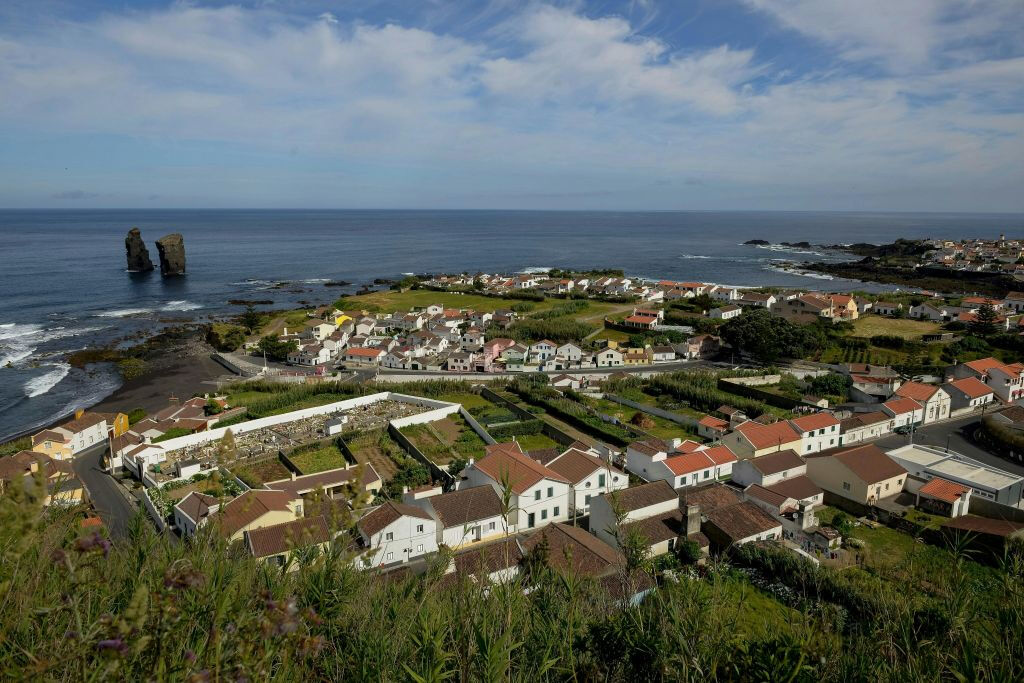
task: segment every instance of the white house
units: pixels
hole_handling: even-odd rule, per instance
[[[217,498],[193,490],[173,506],[173,514],[175,525],[183,538],[189,538],[195,535],[200,527],[206,523],[209,517],[221,508]]]
[[[890,429],[895,429],[923,422],[924,408],[920,403],[909,398],[900,397],[895,397],[882,404],[882,410],[893,418]]]
[[[556,355],[557,346],[555,343],[545,339],[530,345],[529,350],[530,358],[535,360],[542,361],[552,358]]]
[[[74,419],[60,425],[35,434],[32,438],[32,451],[44,453],[54,459],[65,459],[97,444],[106,443],[109,429],[106,416],[98,413],[78,410]]]
[[[579,364],[583,356],[583,349],[574,343],[569,342],[558,346],[556,351],[556,355],[564,358],[571,363]]]
[[[814,414],[802,416],[789,421],[791,426],[800,434],[801,440],[799,452],[804,453],[817,452],[840,445],[840,422],[833,414],[826,412],[820,412]]]
[[[623,365],[623,354],[618,350],[610,347],[606,347],[600,351],[595,356],[595,362],[598,367],[615,367]]]
[[[841,421],[840,428],[840,445],[848,445],[881,437],[891,432],[893,419],[891,415],[883,411],[874,411],[869,413],[859,413]]]
[[[624,540],[623,534],[635,531],[645,537],[650,545],[651,555],[656,556],[670,551],[674,546],[677,538],[687,535],[688,530],[681,510],[677,493],[664,480],[636,486],[620,491],[599,496],[591,502],[590,531],[601,540],[614,548],[621,548],[620,540]],[[699,513],[696,513],[696,527],[695,531],[699,531]]]
[[[742,309],[739,305],[731,304],[726,306],[712,309],[708,314],[709,318],[722,320],[728,320],[742,315]]]
[[[903,398],[909,398],[919,403],[924,407],[922,419],[925,424],[950,417],[950,396],[940,387],[933,385],[914,382],[905,382],[895,391],[895,396]]]
[[[682,452],[671,450],[660,440],[649,440],[630,443],[626,451],[626,466],[627,470],[649,481],[664,480],[674,488],[693,486],[728,477],[737,459],[735,455],[729,448],[722,446]]]
[[[992,402],[995,397],[994,390],[982,381],[974,377],[967,377],[945,383],[942,388],[950,397],[950,403],[951,411],[957,410],[976,409]]]
[[[511,494],[510,524],[517,532],[569,519],[569,498],[570,484],[567,478],[525,455],[517,443],[511,442],[486,446],[486,456],[475,463],[472,459],[463,472],[459,489],[487,484],[493,487],[500,497],[508,485]]]
[[[362,545],[369,550],[362,560],[365,566],[379,567],[408,562],[409,560],[437,551],[437,522],[422,508],[402,503],[388,501],[367,513],[357,522],[356,526]]]
[[[491,540],[505,535],[508,527],[504,517],[501,499],[492,486],[486,485],[473,486],[446,493],[417,498],[414,493],[403,495],[403,502],[425,509],[437,522],[437,543],[453,549],[458,549],[474,543]]]
[[[738,462],[733,466],[732,475],[733,481],[744,486],[755,484],[767,487],[789,478],[805,475],[807,471],[807,465],[798,454],[791,450],[785,450],[754,458],[745,459]]]
[[[591,499],[602,494],[629,487],[628,476],[617,468],[603,461],[592,452],[585,452],[576,448],[570,448],[546,464],[547,467],[567,479],[570,485],[569,498],[569,506],[571,513],[578,517],[589,513]]]

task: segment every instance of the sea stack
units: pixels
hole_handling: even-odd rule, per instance
[[[154,267],[149,255],[148,249],[142,239],[139,228],[131,228],[125,239],[126,254],[127,260],[127,270],[130,272],[145,272],[152,271]]]
[[[182,234],[172,233],[157,240],[157,246],[159,254],[161,274],[165,276],[184,275],[186,271],[185,251]]]

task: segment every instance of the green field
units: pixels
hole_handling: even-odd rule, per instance
[[[918,340],[922,335],[935,333],[940,331],[941,325],[935,322],[921,321],[903,318],[890,318],[869,314],[859,318],[853,322],[855,336],[869,337],[880,335],[886,335],[899,336],[909,340]]]
[[[284,479],[290,477],[290,471],[276,456],[260,462],[232,466],[231,471],[236,476],[251,487],[258,487],[266,482]]]
[[[536,450],[551,448],[557,448],[561,449],[560,445],[555,441],[546,435],[542,434],[536,434],[517,436],[515,438],[521,449],[525,451]]]
[[[347,464],[344,456],[339,448],[333,443],[323,447],[288,457],[300,471],[304,475],[343,467]]]
[[[443,467],[457,458],[483,458],[486,444],[470,427],[460,415],[456,414],[440,420],[425,424],[409,426],[400,431],[428,458],[437,465]]]
[[[508,309],[524,300],[447,292],[439,292],[431,290],[413,290],[401,291],[387,290],[345,297],[336,302],[336,306],[345,310],[366,310],[372,312],[383,312],[406,311],[414,307],[425,307],[435,303],[448,308],[470,309],[486,312],[492,312],[498,309]],[[531,312],[547,310],[561,301],[548,299],[542,302],[532,302],[535,306]]]

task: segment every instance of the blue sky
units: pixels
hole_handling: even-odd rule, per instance
[[[268,0],[249,2],[205,2],[5,0],[0,5],[0,208],[173,207],[856,210],[1021,212],[1024,204],[1024,14],[1017,0],[698,0],[603,2]]]

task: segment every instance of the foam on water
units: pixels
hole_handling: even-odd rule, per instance
[[[177,300],[175,301],[171,301],[161,308],[162,311],[188,311],[203,308],[200,304],[195,303],[184,300]]]
[[[130,308],[126,309],[116,309],[95,314],[100,317],[124,317],[140,315],[151,313],[153,309],[143,308]]]
[[[65,363],[60,363],[52,366],[54,369],[48,371],[44,374],[29,380],[22,386],[26,397],[31,398],[45,394],[62,381],[67,376],[71,369],[71,366]]]

